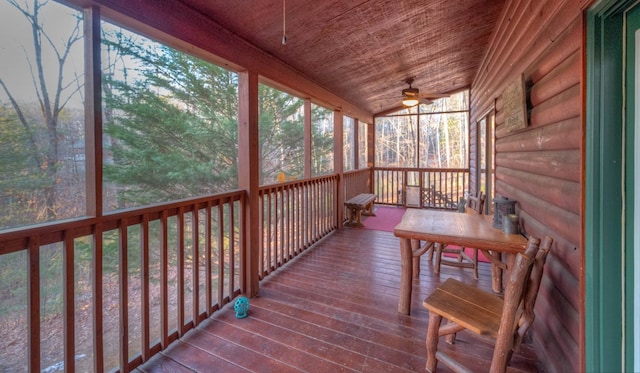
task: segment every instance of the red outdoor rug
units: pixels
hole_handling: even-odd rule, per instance
[[[368,229],[392,232],[395,226],[399,224],[406,210],[405,208],[381,206],[374,206],[374,211],[377,216],[362,216],[362,223],[365,229]],[[478,254],[478,260],[484,262],[490,262],[480,251]],[[470,256],[472,256],[472,251],[470,248],[466,248],[465,252]],[[443,254],[446,256],[450,256],[450,254]],[[449,245],[452,247],[457,247],[454,245]]]
[[[405,208],[378,206],[374,206],[374,212],[377,216],[362,216],[362,223],[366,229],[378,230],[392,232],[395,226],[399,224],[406,210]]]
[[[483,255],[482,251],[478,251],[478,261],[481,262],[489,262],[489,260]],[[471,248],[465,248],[465,252],[469,257],[473,257],[473,253]],[[444,256],[450,257],[454,257],[457,255],[453,254],[443,253]],[[459,248],[459,246],[453,245],[448,245],[449,247],[454,248]]]

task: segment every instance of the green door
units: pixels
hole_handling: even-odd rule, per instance
[[[640,288],[640,204],[634,198],[640,188],[640,108],[640,78],[640,6],[636,0],[600,0],[587,13],[587,54],[585,160],[585,362],[587,372],[640,372],[640,297],[637,293]]]
[[[640,108],[640,6],[636,4],[626,11],[626,59],[625,77],[626,81],[625,94],[625,145],[625,191],[623,200],[625,208],[625,232],[624,236],[625,246],[625,275],[624,279],[625,287],[625,315],[626,324],[625,331],[626,359],[627,367],[632,367],[635,372],[640,371],[640,297],[637,293],[640,288],[640,199],[635,198],[636,191],[640,190],[640,110],[636,110],[636,107]]]

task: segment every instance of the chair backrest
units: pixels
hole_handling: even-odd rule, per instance
[[[533,323],[535,317],[534,308],[540,286],[542,279],[546,259],[553,243],[553,239],[547,235],[542,242],[536,255],[522,299],[521,307],[523,311],[518,323],[518,335],[516,341],[516,347],[522,340],[522,339]]]
[[[467,203],[466,209],[467,213],[472,213],[483,214],[486,197],[486,193],[479,191],[477,196],[469,196]]]
[[[522,305],[526,291],[531,275],[539,248],[540,240],[530,236],[527,247],[524,253],[518,253],[510,270],[505,289],[502,313],[490,371],[492,372],[503,371],[507,364],[510,358],[511,352],[516,345],[518,328],[519,322],[524,312]]]
[[[518,254],[511,271],[505,291],[502,315],[490,371],[503,371],[510,357],[511,352],[518,347],[527,331],[533,323],[535,318],[534,309],[535,303],[541,282],[545,262],[553,241],[552,237],[546,236],[541,245],[539,239],[530,236],[526,252]]]

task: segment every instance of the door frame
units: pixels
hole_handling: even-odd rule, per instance
[[[586,125],[585,131],[584,216],[584,233],[585,251],[584,255],[585,327],[585,368],[586,372],[605,371],[628,371],[634,368],[633,347],[634,343],[633,316],[633,287],[633,263],[629,263],[628,254],[633,254],[633,248],[626,247],[631,222],[624,219],[625,209],[625,200],[621,195],[629,185],[623,185],[625,173],[625,158],[622,151],[629,142],[624,136],[625,129],[623,108],[624,90],[623,73],[625,10],[633,6],[638,0],[601,0],[592,6],[586,13],[586,101],[585,105]],[[630,266],[631,270],[624,272]]]
[[[483,192],[486,194],[488,203],[485,203],[484,214],[491,214],[492,210],[492,202],[494,197],[495,169],[494,158],[495,160],[495,111],[492,106],[491,110],[480,116],[476,123],[475,139],[476,147],[475,160],[474,164],[476,171],[474,179],[476,193],[483,189],[482,178],[484,175],[485,181]],[[481,128],[483,120],[485,129],[483,138]],[[485,159],[485,165],[483,169],[482,165],[482,158],[483,154]]]

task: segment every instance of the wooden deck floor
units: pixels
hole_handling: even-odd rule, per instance
[[[415,280],[411,317],[400,315],[397,311],[400,266],[399,243],[392,233],[358,228],[346,228],[331,235],[261,283],[260,296],[252,299],[248,318],[236,319],[232,307],[228,306],[141,367],[138,371],[151,372],[393,372],[425,372],[426,354],[424,345],[427,327],[428,313],[420,303],[444,278],[455,277],[489,290],[491,285],[489,267],[485,264],[481,269],[480,280],[474,281],[470,270],[444,267],[440,276],[432,275],[432,264],[423,258],[419,280]],[[449,351],[479,371],[487,371],[492,353],[490,346],[470,334],[460,333],[458,342],[453,347],[441,341],[440,347]],[[510,362],[515,371],[537,371],[536,358],[526,345]],[[449,372],[447,368],[440,364],[438,372]]]

